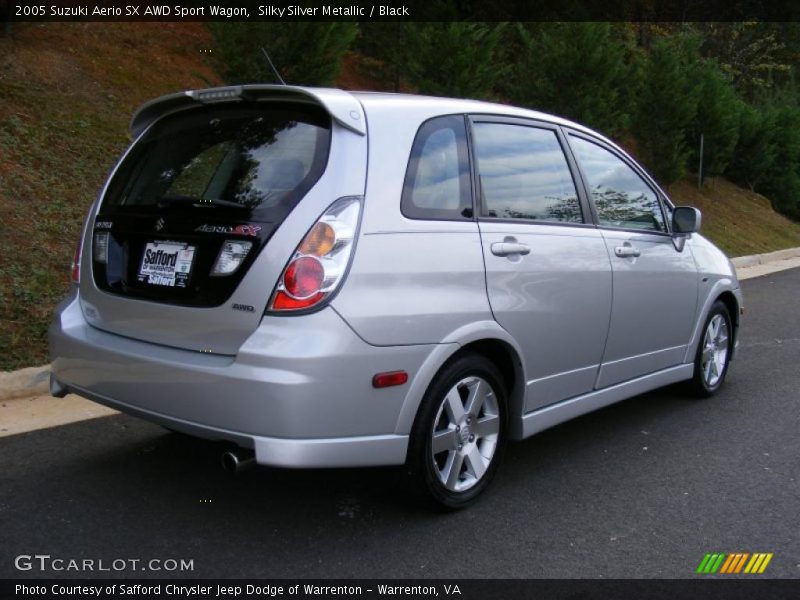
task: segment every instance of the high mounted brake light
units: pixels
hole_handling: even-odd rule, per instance
[[[269,312],[285,312],[305,310],[318,305],[333,294],[342,283],[352,254],[362,201],[357,197],[346,197],[338,200],[331,205],[309,231],[298,246],[284,270],[274,291],[268,307]]]
[[[236,100],[240,99],[242,95],[242,86],[232,86],[234,87],[214,88],[207,90],[190,91],[186,94],[199,102],[208,103]]]

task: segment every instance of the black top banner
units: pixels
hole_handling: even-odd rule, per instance
[[[172,1],[144,0],[98,0],[92,1],[70,0],[0,0],[0,21],[74,21],[78,22],[105,21],[294,21],[311,20],[328,21],[345,20],[368,21],[660,21],[664,22],[733,21],[800,21],[800,3],[770,0],[603,0],[499,0],[489,1],[461,0],[409,0],[402,2],[386,1],[314,2],[270,0],[176,0]]]

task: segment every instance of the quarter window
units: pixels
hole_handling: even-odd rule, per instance
[[[575,185],[565,155],[554,130],[521,125],[498,123],[476,123],[473,128],[476,159],[483,193],[483,215],[496,218],[525,219],[548,222],[582,223],[583,219]]]
[[[401,211],[407,217],[417,219],[456,219],[471,218],[471,192],[465,123],[463,116],[447,116],[428,120],[420,129],[413,144],[401,200]]]
[[[648,184],[625,162],[617,156],[599,145],[575,136],[571,136],[570,143],[587,179],[587,184],[596,208],[600,225],[610,227],[659,231],[666,231],[666,226],[658,197]]]

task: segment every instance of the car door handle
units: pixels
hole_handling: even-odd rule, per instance
[[[502,242],[491,243],[491,252],[497,256],[504,257],[514,255],[528,255],[530,252],[530,247],[524,243],[506,241]]]
[[[615,252],[616,256],[625,258],[630,257],[638,257],[642,254],[639,249],[629,244],[624,244],[626,245],[616,247]]]

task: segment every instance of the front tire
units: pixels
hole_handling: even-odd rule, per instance
[[[715,394],[723,385],[727,372],[733,346],[733,330],[731,317],[727,307],[723,302],[718,300],[712,306],[705,324],[695,360],[694,376],[691,383],[695,395],[702,397],[709,397]]]
[[[411,434],[407,463],[408,471],[419,490],[441,506],[452,509],[465,507],[474,502],[489,485],[497,470],[506,438],[507,397],[501,374],[495,365],[482,355],[464,354],[445,365],[431,384],[422,402]]]

